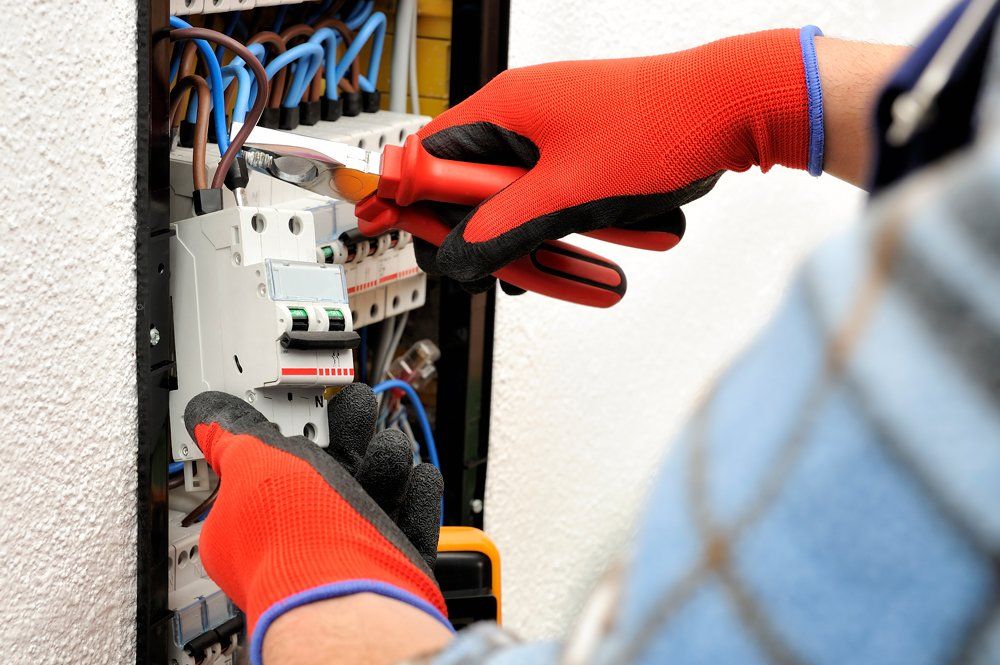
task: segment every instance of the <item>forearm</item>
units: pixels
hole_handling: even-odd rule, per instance
[[[860,187],[866,186],[872,164],[874,133],[874,112],[880,90],[896,68],[909,52],[907,47],[880,45],[817,37],[815,44],[823,96],[825,143],[824,172]]]
[[[266,665],[331,665],[335,663],[355,663],[365,665],[389,664],[440,650],[450,642],[453,636],[439,621],[422,611],[404,603],[371,593],[364,593],[308,604],[290,611],[280,617],[268,628],[263,645],[263,660]]]

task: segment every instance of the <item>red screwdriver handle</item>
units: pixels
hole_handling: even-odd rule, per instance
[[[495,277],[523,289],[558,299],[590,306],[606,308],[619,302],[626,291],[627,283],[624,273],[618,265],[604,258],[560,241],[546,241],[527,256],[514,261],[493,273]],[[449,227],[431,211],[418,205],[401,207],[386,199],[371,195],[356,206],[359,231],[368,236],[377,236],[392,228],[401,229],[438,247],[450,231]]]
[[[410,135],[402,147],[386,146],[383,151],[378,196],[393,200],[403,207],[418,201],[434,201],[471,206],[475,206],[494,195],[527,172],[525,168],[447,160],[432,156],[424,148],[416,135]],[[681,238],[667,234],[613,227],[585,233],[586,235],[616,244],[655,251],[664,251],[676,245]]]

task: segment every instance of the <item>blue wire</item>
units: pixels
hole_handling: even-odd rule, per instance
[[[357,31],[361,25],[365,22],[372,13],[374,8],[374,0],[366,0],[355,5],[354,9],[349,16],[344,22],[351,30]]]
[[[321,28],[315,32],[306,43],[324,47],[323,60],[326,74],[334,72],[336,68],[336,52],[339,33],[329,28]],[[297,68],[289,92],[289,99],[294,91],[301,88],[303,95],[312,78],[307,73],[307,68]],[[325,95],[328,99],[337,99],[337,89],[336,85],[331,86],[331,80],[328,75],[326,79],[327,83]],[[318,67],[312,71],[313,77]]]
[[[316,68],[321,60],[322,52],[322,48],[318,46],[306,43],[294,47],[280,54],[265,66],[265,72],[268,80],[271,80],[280,69],[301,58],[306,57],[314,58],[317,61]],[[257,92],[256,81],[253,81],[252,86],[251,100],[255,100]]]
[[[347,51],[341,59],[334,74],[333,81],[339,81],[345,74],[352,61],[358,57],[367,40],[375,33],[368,76],[365,80],[367,87],[366,92],[374,92],[374,84],[377,79],[386,28],[386,18],[384,14],[376,11],[358,32]],[[360,84],[364,77],[359,77]]]
[[[398,379],[390,379],[376,385],[372,389],[376,395],[397,388],[403,390],[407,395],[418,416],[424,438],[424,442],[430,462],[440,471],[440,465],[435,442],[426,412],[418,395],[411,385]]]
[[[233,121],[243,123],[249,110],[249,101],[251,76],[242,63],[238,65],[230,64],[223,68],[224,84],[228,87],[229,83],[235,78],[237,82],[237,94],[233,114]]]
[[[297,66],[293,74],[292,83],[281,105],[287,108],[296,108],[323,61],[324,55],[324,49],[318,44],[307,42],[291,48],[273,61],[266,70],[272,66],[282,57],[292,55],[287,59],[288,64],[295,60]],[[309,57],[304,63],[299,60]],[[274,75],[268,72],[269,79]],[[274,72],[278,71],[277,67]]]
[[[274,23],[273,32],[280,33],[282,27],[289,8],[288,5],[283,5],[278,9]]]
[[[233,11],[228,14],[226,27],[224,29],[224,33],[228,36],[232,36],[240,20],[240,11]],[[223,46],[217,45],[215,51],[216,57],[220,63],[222,62],[225,50]]]
[[[227,130],[224,97],[224,87],[222,81],[221,68],[213,50],[211,46],[206,40],[196,39],[195,42],[202,56],[209,74],[209,82],[212,99],[212,111],[215,123],[215,130],[216,140],[221,154],[227,151],[230,143]],[[177,29],[192,28],[190,24],[175,16],[170,16],[170,27]]]
[[[174,475],[178,473],[183,472],[184,466],[184,462],[182,461],[168,463],[168,475]]]
[[[224,83],[227,88],[233,75],[238,79],[238,91],[234,109],[233,119],[237,122],[244,122],[250,106],[250,96],[254,80],[250,75],[243,59],[237,55],[227,66],[222,69],[223,74],[229,77]],[[259,61],[263,62],[266,53],[266,49],[263,44],[253,44],[246,47]]]
[[[169,78],[171,85],[175,82],[179,69],[182,49],[177,48],[171,59],[170,70],[170,76]]]
[[[312,23],[316,21],[324,15],[330,8],[332,6],[333,0],[324,0],[321,6],[312,14],[306,19],[306,23]]]

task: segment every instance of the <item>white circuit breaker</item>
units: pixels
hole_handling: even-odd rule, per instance
[[[248,205],[308,211],[313,216],[316,242],[327,261],[344,264],[355,330],[423,306],[426,300],[426,276],[417,265],[411,236],[405,233],[388,234],[376,239],[357,238],[357,223],[352,204],[320,196],[255,171],[251,176],[245,193]],[[295,133],[377,150],[387,145],[401,145],[406,138],[431,120],[427,116],[380,111],[297,128]],[[191,162],[191,149],[175,147],[171,154],[171,219],[180,220],[193,216]],[[208,156],[209,177],[218,161],[217,150],[211,144]],[[236,205],[232,195],[227,189],[224,195],[226,208]]]
[[[287,435],[302,435],[324,447],[330,442],[323,394],[326,387],[348,384],[354,380],[353,350],[359,343],[348,302],[344,266],[318,261],[312,215],[307,211],[291,209],[236,207],[173,223],[175,235],[171,242],[171,297],[174,323],[177,389],[170,393],[171,444],[174,461],[194,461],[203,457],[187,434],[183,422],[183,411],[190,398],[205,390],[220,390],[245,398]],[[198,472],[186,464],[186,486],[189,491],[200,489],[194,479]]]

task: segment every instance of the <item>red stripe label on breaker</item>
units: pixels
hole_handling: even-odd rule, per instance
[[[320,376],[353,376],[355,372],[353,368],[320,368],[318,371]]]
[[[355,372],[353,368],[282,368],[282,375],[291,376],[354,376]]]
[[[282,375],[301,376],[317,375],[319,371],[315,368],[282,368]]]
[[[411,268],[403,270],[390,274],[384,276],[379,279],[379,283],[384,283],[396,280],[410,277],[419,273],[421,269],[417,268]]]
[[[375,287],[378,283],[378,280],[370,280],[348,288],[348,295],[361,291]]]

